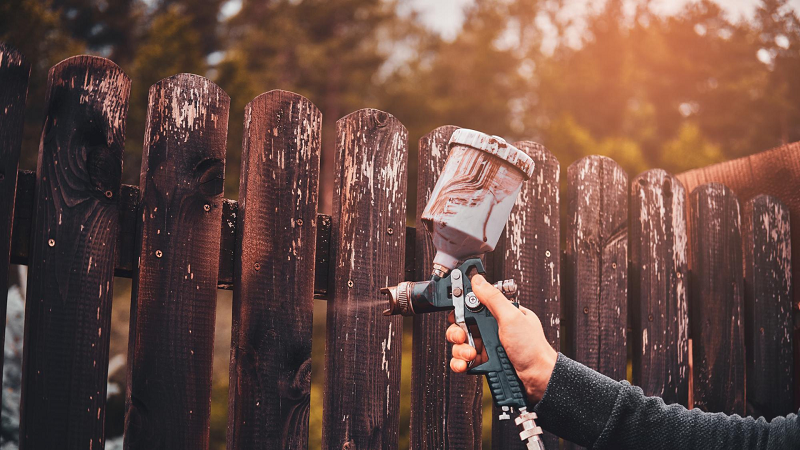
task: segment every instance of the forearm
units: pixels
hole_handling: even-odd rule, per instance
[[[794,448],[800,440],[800,423],[794,414],[768,422],[763,419],[743,418],[736,415],[713,414],[695,410],[687,410],[679,405],[665,405],[661,398],[644,396],[641,390],[625,382],[617,382],[559,354],[557,362],[544,396],[536,407],[540,424],[543,428],[575,443],[596,449],[623,449],[696,448],[704,450],[723,449],[773,449]]]

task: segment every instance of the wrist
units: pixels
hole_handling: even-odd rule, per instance
[[[546,350],[542,352],[536,364],[533,365],[522,374],[520,374],[520,378],[525,388],[527,397],[531,403],[538,403],[543,397],[555,366],[558,357],[558,353],[548,345]]]

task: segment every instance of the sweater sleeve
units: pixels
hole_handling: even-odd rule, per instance
[[[559,354],[554,370],[542,400],[536,406],[535,411],[539,417],[538,424],[548,431],[580,445],[597,450],[606,449],[697,449],[704,450],[727,449],[800,449],[800,420],[796,414],[776,418],[769,422],[762,418],[756,419],[718,413],[707,413],[697,409],[688,410],[680,405],[666,405],[659,397],[646,397],[641,389],[630,385],[627,381],[617,382]]]

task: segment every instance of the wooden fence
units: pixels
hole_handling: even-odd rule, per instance
[[[0,232],[0,274],[12,263],[29,265],[20,438],[24,449],[102,447],[113,276],[133,277],[125,445],[127,449],[207,449],[216,289],[234,289],[228,449],[307,447],[313,298],[328,299],[323,440],[324,448],[398,448],[402,319],[384,316],[379,288],[428,275],[434,249],[427,235],[406,226],[407,131],[394,116],[371,108],[338,119],[333,216],[317,214],[321,113],[306,97],[276,89],[259,96],[246,106],[239,203],[222,197],[229,101],[224,91],[203,77],[181,73],[151,86],[140,186],[120,185],[130,81],[120,68],[104,58],[82,56],[67,59],[51,69],[37,173],[17,171],[29,67],[16,51],[0,43]],[[776,197],[756,196],[741,207],[734,192],[720,184],[704,184],[688,192],[676,177],[656,168],[631,180],[612,159],[591,155],[569,166],[562,216],[559,162],[541,145],[526,141],[515,143],[534,158],[536,173],[522,191],[497,250],[485,258],[492,278],[514,277],[521,288],[521,303],[540,314],[548,340],[566,354],[616,379],[626,379],[631,360],[632,380],[648,394],[711,411],[772,416],[789,413],[793,409],[792,304],[789,210]],[[481,448],[481,378],[449,372],[444,313],[414,318],[411,406],[411,448]],[[418,218],[445,160],[447,142],[455,126],[435,128],[419,142]],[[513,426],[494,421],[493,447],[521,448]]]

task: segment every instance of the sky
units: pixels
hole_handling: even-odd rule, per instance
[[[429,29],[437,31],[445,38],[453,38],[458,31],[464,18],[462,10],[465,5],[471,4],[474,0],[404,0],[403,3],[420,12],[421,18]],[[734,19],[744,15],[749,17],[760,0],[716,0],[716,2],[728,10]],[[654,0],[653,4],[656,10],[667,14],[676,12],[690,0]],[[567,7],[576,14],[589,8],[597,8],[603,4],[603,0],[567,0]],[[800,9],[800,0],[790,0],[789,3],[796,9]]]

